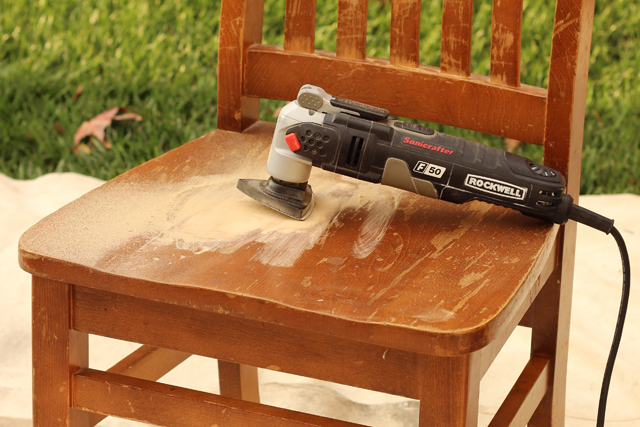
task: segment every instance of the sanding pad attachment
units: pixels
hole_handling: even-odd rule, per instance
[[[311,186],[306,183],[297,184],[280,181],[271,177],[267,180],[249,179],[241,179],[238,181],[237,188],[244,193],[268,207],[292,218],[299,220],[304,220],[309,216],[314,206],[314,198]]]

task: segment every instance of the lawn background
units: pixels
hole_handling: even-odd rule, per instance
[[[0,172],[19,179],[34,178],[45,173],[71,171],[108,179],[216,128],[216,72],[220,1],[182,0],[99,0],[78,2],[73,0],[0,0]],[[633,2],[619,0],[596,1],[582,167],[581,194],[630,192],[640,194],[640,37],[640,8]],[[521,82],[546,87],[554,10],[549,1],[524,0]],[[116,106],[127,107],[145,117],[142,122],[128,121],[118,122],[108,131],[107,138],[114,146],[109,150],[90,144],[91,153],[72,153],[73,134],[83,121]],[[487,75],[489,71],[491,0],[476,0],[473,29],[472,72]],[[440,53],[441,2],[425,2],[422,7],[420,63],[438,66]],[[367,55],[388,58],[389,42],[390,1],[371,0],[369,7]],[[318,0],[316,48],[335,51],[337,0]],[[264,43],[282,44],[284,0],[265,0]],[[440,130],[504,148],[503,138],[433,124]],[[515,151],[537,161],[541,160],[541,147],[525,144]],[[274,112],[282,102],[262,101],[262,119],[274,121]],[[80,86],[83,92],[74,100],[74,95]]]

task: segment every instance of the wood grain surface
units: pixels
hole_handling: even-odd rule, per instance
[[[488,427],[525,427],[546,393],[550,382],[549,359],[542,357],[534,356],[529,361],[502,405],[496,413]]]
[[[523,4],[522,0],[502,1],[498,0],[493,2],[492,15],[491,46],[491,60],[490,69],[491,81],[494,83],[514,87],[518,87],[520,83],[521,40],[522,28]]]
[[[217,77],[218,81],[217,108],[217,128],[239,132],[245,129],[259,119],[259,99],[253,99],[243,96],[242,89],[242,77],[247,48],[254,43],[261,43],[264,2],[263,0],[241,0],[239,1],[222,1],[220,21],[225,23],[220,27],[219,38]]]
[[[443,0],[442,14],[441,56],[440,67],[443,73],[464,77],[470,76],[473,11],[474,0]]]
[[[336,56],[342,58],[364,60],[366,56],[367,13],[368,5],[368,0],[339,0],[338,5],[338,15],[336,45]]]
[[[313,54],[303,54],[284,51],[277,46],[257,45],[248,50],[244,88],[245,96],[258,97],[291,101],[295,98],[300,87],[308,83],[321,86],[330,94],[344,97],[384,108],[401,117],[408,117],[480,131],[541,145],[544,140],[544,122],[546,103],[546,90],[522,84],[518,89],[492,84],[486,76],[472,75],[465,79],[444,74],[436,67],[422,65],[417,68],[394,67],[386,60],[375,58],[358,61],[337,58],[333,53],[317,51]]]
[[[233,316],[134,297],[108,293],[104,291],[81,287],[76,287],[74,294],[76,305],[73,322],[74,328],[83,332],[119,339],[125,339],[165,348],[180,348],[187,352],[217,359],[229,363],[249,365],[412,398],[420,398],[420,381],[416,380],[419,370],[419,358],[414,354],[391,348],[254,320],[249,320]],[[239,398],[242,392],[234,394],[230,387],[224,390],[226,396]]]
[[[285,31],[284,49],[292,51],[310,53],[314,51],[315,35],[316,0],[286,0],[285,15]]]
[[[110,368],[107,372],[146,380],[155,381],[159,379],[188,358],[190,354],[172,350],[143,345]],[[91,427],[96,425],[103,420],[107,416],[92,412],[89,416],[89,426]]]
[[[89,413],[72,409],[72,374],[80,368],[88,366],[88,334],[70,329],[71,321],[71,290],[69,285],[34,276],[32,286],[32,324],[33,407],[33,427],[90,427]]]
[[[491,341],[499,324],[514,316],[514,308],[536,297],[538,280],[558,228],[504,208],[476,202],[458,206],[316,170],[310,180],[317,198],[315,212],[304,222],[292,221],[246,197],[235,189],[237,178],[266,178],[264,168],[274,125],[260,123],[243,134],[217,131],[183,146],[116,178],[37,224],[21,238],[19,246],[21,267],[32,273],[65,282],[293,327],[408,350],[441,354],[472,352]]]
[[[260,402],[259,391],[258,372],[256,367],[247,365],[242,365],[237,363],[229,362],[222,360],[218,360],[218,369],[220,389],[220,395],[226,396],[258,403]]]
[[[421,9],[421,0],[392,0],[390,36],[390,53],[389,62],[393,65],[414,68],[418,66],[419,62],[420,29]]]
[[[75,375],[74,388],[74,407],[93,412],[112,414],[121,418],[137,420],[156,425],[178,427],[209,427],[218,425],[228,427],[262,426],[266,425],[276,427],[316,426],[321,427],[364,427],[361,425],[284,409],[183,388],[89,369],[83,369]]]
[[[422,379],[423,387],[420,402],[420,426],[453,427],[477,427],[479,406],[480,381],[482,377],[477,360],[478,354],[471,354],[456,357],[444,358],[425,355],[423,361]]]
[[[552,43],[545,129],[544,163],[560,171],[567,180],[566,190],[578,203],[588,76],[589,58],[595,6],[595,0],[558,0],[555,14]],[[538,314],[533,324],[532,341],[532,353],[551,357],[551,380],[552,386],[543,399],[542,403],[532,416],[529,426],[534,427],[562,423],[565,417],[565,403],[569,331],[572,295],[577,224],[571,221],[563,227],[559,236],[560,248],[557,261],[564,267],[549,284],[533,308]]]

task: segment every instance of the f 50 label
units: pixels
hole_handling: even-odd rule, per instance
[[[415,166],[413,170],[419,173],[437,178],[441,178],[446,170],[446,168],[441,166],[436,165],[427,163],[423,161],[418,161]]]

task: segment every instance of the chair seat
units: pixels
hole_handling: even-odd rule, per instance
[[[301,222],[284,217],[242,194],[235,188],[238,178],[266,178],[265,164],[275,125],[259,122],[241,134],[217,130],[121,175],[42,220],[23,235],[18,248],[22,268],[35,275],[72,284],[214,312],[416,352],[441,355],[466,354],[486,346],[498,333],[498,325],[523,314],[517,310],[533,300],[544,281],[539,279],[552,252],[558,227],[524,216],[515,211],[479,202],[456,205],[314,169],[310,180],[317,202],[311,217]]]

